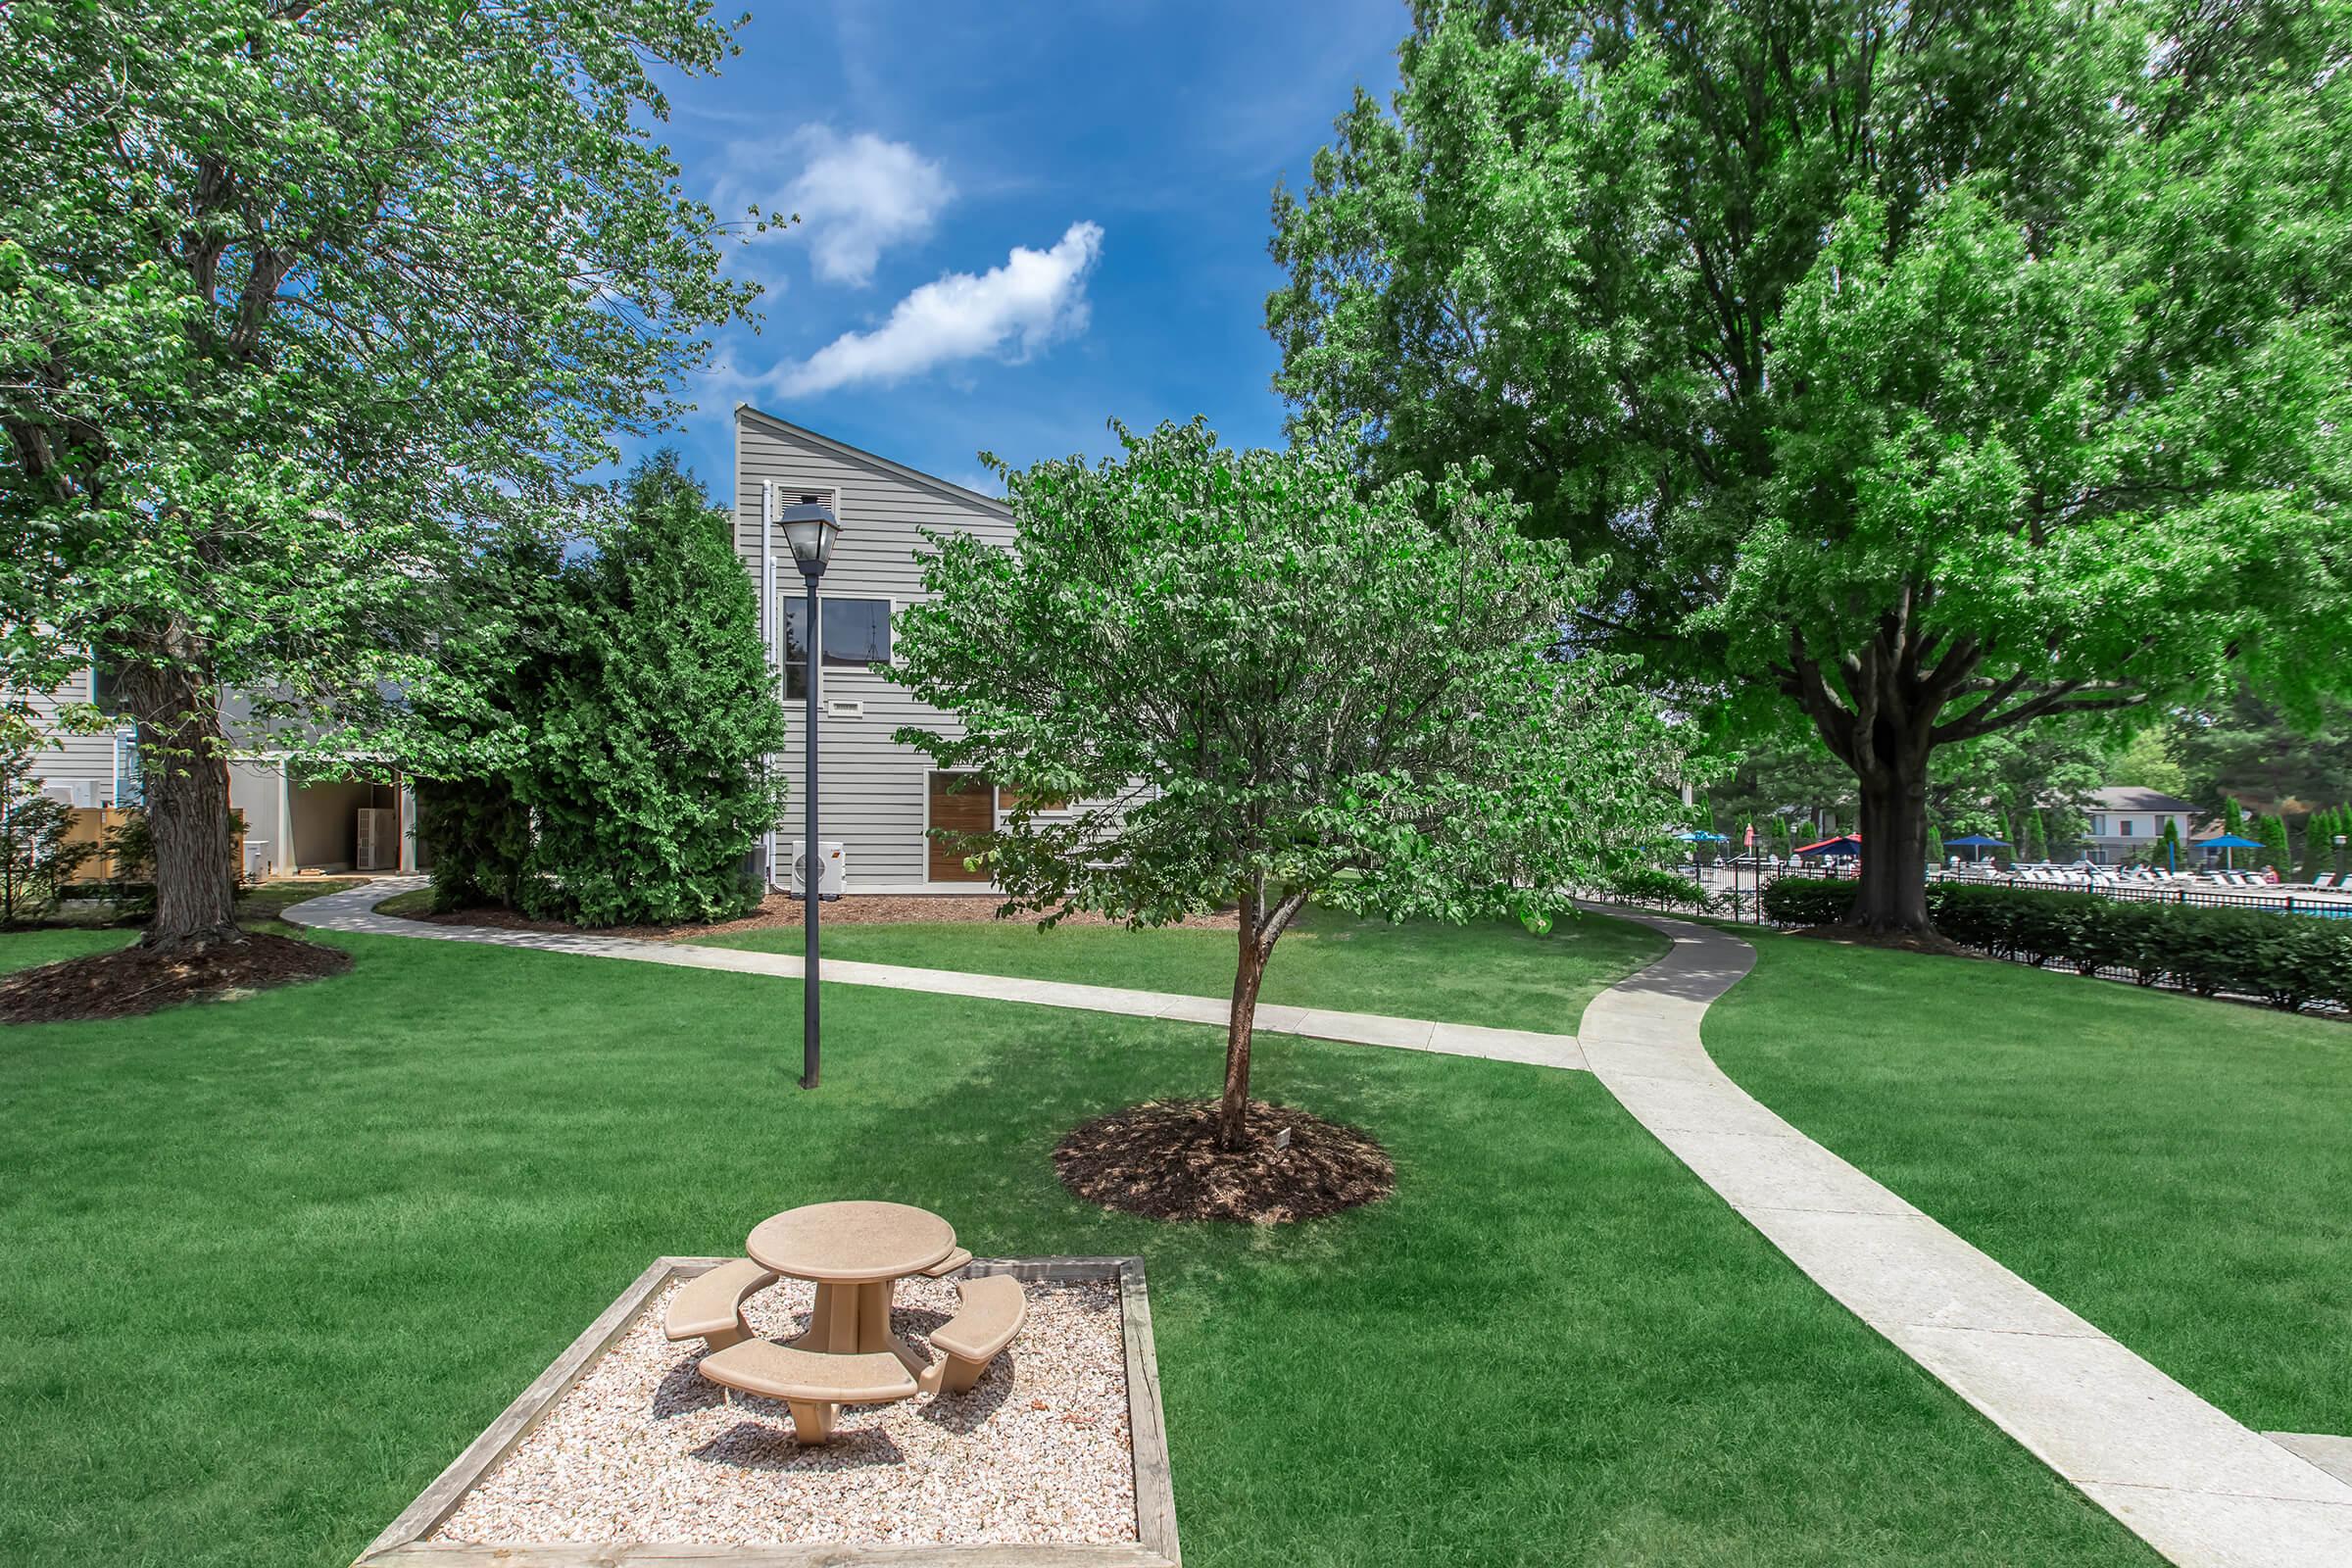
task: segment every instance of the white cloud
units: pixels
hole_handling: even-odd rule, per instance
[[[1014,247],[1005,263],[982,274],[949,273],[912,291],[895,307],[887,320],[870,331],[846,333],[799,365],[780,369],[774,379],[786,395],[809,395],[859,382],[894,382],[955,361],[997,355],[1018,363],[1057,339],[1084,329],[1088,318],[1085,282],[1101,254],[1102,231],[1095,222],[1075,221],[1050,251]]]
[[[938,162],[923,158],[911,145],[861,131],[845,137],[823,125],[808,125],[793,134],[786,145],[808,159],[803,171],[771,205],[774,209],[799,215],[801,223],[787,232],[807,242],[815,273],[826,280],[862,286],[869,283],[883,251],[928,235],[937,216],[955,194]],[[744,168],[775,155],[768,148],[746,145],[732,150],[731,157]]]

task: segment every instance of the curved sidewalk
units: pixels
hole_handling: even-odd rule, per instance
[[[1750,945],[1717,929],[1612,907],[1606,912],[1650,926],[1675,941],[1670,955],[1592,1002],[1578,1033],[1590,1068],[1638,1120],[1822,1288],[2174,1563],[2201,1568],[2345,1568],[2352,1563],[2352,1485],[2228,1416],[1790,1125],[1737,1086],[1705,1053],[1698,1028],[1708,1005],[1753,967]]]
[[[372,906],[391,896],[424,886],[422,877],[386,878],[288,906],[281,917],[300,926],[364,934],[466,942],[799,980],[805,960],[796,956],[567,932],[550,932],[446,924],[379,914]],[[827,958],[821,983],[913,991],[1225,1026],[1229,1005],[1223,999]],[[1260,1003],[1256,1010],[1254,1031],[1582,1070],[1585,1061],[1572,1036]]]
[[[1609,906],[1593,909],[1652,927],[1675,943],[1668,955],[1592,1001],[1574,1037],[1260,1004],[1260,1031],[1591,1070],[1638,1121],[1823,1289],[2171,1561],[2186,1568],[2352,1568],[2352,1484],[2230,1418],[1782,1119],[1722,1073],[1702,1046],[1699,1027],[1708,1006],[1753,967],[1749,944],[1717,929]],[[372,905],[422,880],[386,879],[288,907],[285,919],[320,929],[455,941],[800,979],[797,956],[588,935],[448,925],[376,914]],[[1215,1024],[1226,1021],[1219,999],[836,960],[825,963],[824,981]],[[2296,1440],[2328,1454],[2342,1439]]]

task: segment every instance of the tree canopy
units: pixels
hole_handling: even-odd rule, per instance
[[[2352,75],[2339,69],[2344,5],[1915,5],[1840,0],[1778,7],[1494,1],[1419,7],[1392,106],[1359,94],[1301,194],[1277,193],[1273,253],[1291,276],[1267,307],[1299,430],[1359,429],[1373,481],[1484,453],[1541,528],[1606,571],[1588,634],[1635,646],[1693,710],[1744,724],[1800,715],[1857,779],[1865,870],[1852,918],[1881,928],[1924,927],[1925,807],[1936,750],[2067,712],[2125,711],[2212,692],[2239,673],[2299,704],[2347,676],[2326,650],[2352,565],[2343,505],[2352,257]]]
[[[1019,799],[1003,830],[971,843],[1014,907],[1055,919],[1081,909],[1147,926],[1238,906],[1240,930],[1220,1137],[1234,1148],[1245,1128],[1250,1033],[1260,971],[1282,933],[1308,899],[1364,914],[1459,920],[1509,913],[1542,925],[1570,895],[1643,865],[1677,824],[1672,733],[1625,683],[1615,656],[1571,657],[1562,630],[1592,580],[1561,545],[1525,536],[1522,510],[1460,469],[1360,492],[1342,460],[1321,450],[1233,452],[1197,421],[1138,435],[1119,429],[1123,455],[1093,467],[1074,458],[1003,472],[1020,531],[1010,550],[960,533],[933,536],[923,562],[927,599],[901,612],[894,677],[960,724],[901,733],[949,768],[976,768]]]
[[[485,528],[569,526],[578,475],[612,458],[615,436],[657,428],[677,414],[676,373],[703,359],[707,327],[746,312],[751,292],[720,277],[711,213],[680,193],[674,161],[654,134],[666,112],[658,73],[710,71],[733,45],[704,0],[314,5],[305,0],[22,1],[0,15],[0,675],[37,689],[91,653],[114,668],[139,730],[160,866],[156,942],[231,941],[220,692],[253,690],[287,719],[281,744],[314,753],[365,748],[385,684],[411,677],[450,608],[442,588]]]

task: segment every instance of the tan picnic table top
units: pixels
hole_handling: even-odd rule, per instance
[[[911,1205],[878,1201],[837,1201],[805,1205],[767,1218],[749,1234],[747,1253],[763,1266],[783,1274],[823,1283],[884,1282],[920,1272],[948,1256],[956,1246],[956,1232],[942,1217]]]

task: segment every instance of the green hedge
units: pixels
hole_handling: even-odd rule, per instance
[[[2129,972],[2141,986],[2169,983],[2202,996],[2223,992],[2258,997],[2284,1010],[2330,1002],[2352,1007],[2352,923],[2274,910],[2114,900],[2051,890],[1938,882],[1926,890],[1930,917],[1944,938],[1991,956],[2087,973],[2110,968]],[[1764,890],[1764,913],[1777,924],[1823,925],[1842,919],[1855,894],[1853,882],[1787,877]]]

